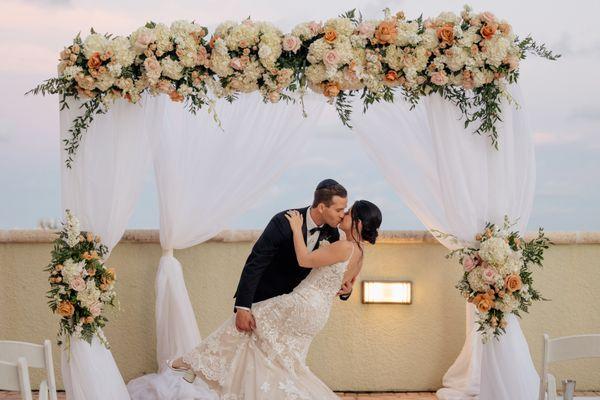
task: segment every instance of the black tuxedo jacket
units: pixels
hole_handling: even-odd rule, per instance
[[[287,210],[275,215],[271,220],[253,247],[242,272],[235,296],[235,306],[250,307],[254,303],[283,294],[291,292],[309,273],[311,269],[299,266],[294,248],[292,231],[288,221],[285,217]],[[338,230],[325,224],[319,235],[315,250],[319,245],[319,241],[326,240],[331,243],[340,239]],[[307,237],[306,216],[308,208],[297,209],[304,217],[303,232],[305,242]]]

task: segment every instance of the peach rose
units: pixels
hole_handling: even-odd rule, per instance
[[[448,45],[452,45],[454,42],[454,27],[451,25],[445,25],[443,26],[438,28],[436,32],[438,39],[443,43]]]
[[[71,48],[71,50],[74,54],[78,54],[80,51],[81,50],[79,45],[78,44],[74,44]]]
[[[87,269],[88,276],[92,277],[95,276],[96,272],[96,268],[92,268],[94,267]]]
[[[96,236],[94,239],[94,240],[96,243],[100,243],[101,242],[101,238],[100,236]]]
[[[491,39],[495,34],[497,30],[497,25],[495,24],[486,24],[480,29],[480,33],[484,39]]]
[[[170,82],[166,80],[160,80],[157,85],[157,89],[162,93],[171,93],[174,89]]]
[[[95,69],[99,67],[102,63],[102,61],[98,52],[94,52],[90,58],[89,59],[87,63],[88,68],[93,69]]]
[[[508,323],[505,318],[500,321],[500,326],[503,330],[504,329],[507,327]]]
[[[510,34],[512,29],[510,24],[509,24],[505,22],[499,24],[498,28],[501,32],[502,34],[506,36]]]
[[[512,56],[508,56],[503,62],[509,65],[509,71],[513,71],[517,69],[519,65],[519,58],[514,55],[510,55]],[[517,237],[515,244],[516,244],[518,248],[520,245],[520,241]]]
[[[270,95],[268,96],[269,100],[271,103],[275,103],[279,101],[281,96],[279,92],[275,91],[272,92],[268,94]]]
[[[520,290],[522,287],[522,281],[519,275],[513,274],[511,274],[505,278],[505,286],[508,291],[512,293],[513,292]]]
[[[292,35],[288,35],[283,38],[283,41],[282,46],[284,51],[290,51],[294,53],[296,53],[300,48],[302,43],[298,37]]]
[[[337,37],[337,35],[336,31],[332,29],[328,29],[325,33],[324,38],[328,43],[331,43],[335,41]]]
[[[377,27],[375,33],[375,37],[379,43],[384,44],[392,44],[395,42],[397,35],[397,30],[396,21],[391,21],[383,20]]]
[[[385,80],[388,82],[393,82],[397,80],[397,75],[396,71],[392,70],[391,70],[387,72],[385,76]]]
[[[477,310],[481,313],[487,313],[494,306],[494,302],[493,300],[489,295],[485,294],[479,294],[474,298],[473,302],[477,308]]]
[[[431,75],[431,82],[439,86],[441,86],[445,85],[448,81],[448,79],[446,75],[443,71],[437,71]]]
[[[60,272],[63,268],[63,265],[62,264],[58,264],[55,266],[55,270]]]
[[[86,317],[84,321],[86,324],[90,324],[94,322],[94,318],[93,316],[90,316]]]
[[[323,94],[328,97],[332,98],[337,96],[339,94],[340,90],[339,85],[335,82],[329,82],[325,84],[324,85],[323,90]]]
[[[58,314],[64,317],[69,317],[73,315],[75,309],[74,308],[73,304],[67,301],[63,301],[59,303],[57,310]]]

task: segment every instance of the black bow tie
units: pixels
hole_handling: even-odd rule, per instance
[[[324,230],[323,226],[319,227],[316,227],[312,228],[309,230],[309,234],[312,235],[316,232],[322,232]]]

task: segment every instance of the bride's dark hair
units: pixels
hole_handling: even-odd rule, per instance
[[[362,239],[372,244],[375,244],[378,234],[378,229],[382,222],[382,214],[379,208],[374,204],[366,200],[358,200],[353,205],[350,210],[352,222],[351,233],[354,240],[358,242],[358,238],[354,238],[354,232],[358,230],[358,222],[362,221],[362,228],[360,232]]]

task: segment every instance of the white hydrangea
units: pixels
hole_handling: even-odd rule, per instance
[[[511,45],[511,42],[502,36],[495,36],[486,42],[485,47],[483,53],[485,55],[487,63],[495,67],[499,67],[507,56]]]
[[[483,269],[479,266],[471,271],[467,276],[468,283],[473,290],[479,292],[485,292],[491,287],[483,280]]]
[[[199,30],[204,29],[199,25],[195,24],[195,23],[183,20],[174,21],[171,25],[170,30],[173,37],[179,37],[190,36],[191,33],[201,31]]]
[[[99,301],[101,292],[96,286],[94,280],[89,280],[86,284],[86,288],[82,291],[78,292],[77,296],[77,300],[81,302],[84,307],[88,308],[94,303]]]
[[[462,32],[462,37],[458,38],[457,43],[460,46],[469,48],[473,44],[481,42],[481,37],[479,34],[479,27],[470,26],[467,30]]]
[[[109,40],[105,36],[98,34],[90,34],[85,40],[83,44],[83,51],[86,58],[91,58],[93,54],[97,52],[103,55],[109,48]]]
[[[115,82],[115,78],[109,73],[105,73],[98,76],[96,82],[96,87],[100,90],[104,92],[108,91],[113,85]]]
[[[423,34],[421,36],[421,40],[420,45],[424,48],[431,51],[437,48],[438,44],[439,44],[439,40],[437,36],[436,30],[431,28],[427,28]]]
[[[73,65],[75,66],[70,66],[65,68],[62,74],[62,76],[68,79],[74,79],[74,78],[78,73],[83,71],[83,69],[79,66]]]
[[[123,67],[127,67],[131,65],[134,61],[135,57],[135,53],[131,47],[131,44],[128,38],[124,37],[117,37],[110,41],[109,49],[113,52],[112,60],[117,63]]]
[[[77,263],[73,260],[69,258],[63,264],[63,268],[61,272],[64,282],[68,284],[76,277],[81,275],[85,265],[85,261],[80,261],[82,262]]]
[[[419,27],[416,21],[407,22],[403,21],[399,21],[397,25],[397,32],[396,45],[401,46],[411,45],[415,45],[419,43],[422,37],[418,33]]]
[[[332,49],[332,46],[328,43],[322,38],[320,38],[312,43],[309,47],[309,51],[307,56],[307,60],[312,64],[316,64],[322,61],[325,52]]]
[[[156,38],[157,51],[165,53],[173,50],[172,36],[169,27],[161,23],[156,25],[153,31]]]
[[[354,23],[350,19],[346,18],[337,18],[328,20],[325,24],[325,30],[331,29],[336,31],[338,36],[349,36],[353,33],[354,29]]]
[[[497,308],[501,311],[507,313],[509,313],[515,310],[519,307],[520,302],[519,301],[514,295],[507,293],[504,297],[496,302],[496,308]]]
[[[446,59],[446,64],[451,71],[460,71],[465,65],[465,64],[469,58],[469,53],[462,48],[457,46],[451,47],[452,56],[448,56]]]
[[[109,63],[107,66],[109,72],[113,77],[117,78],[121,76],[122,70],[122,65],[118,63]]]
[[[183,68],[179,62],[170,58],[171,57],[164,57],[160,62],[162,70],[162,75],[170,78],[174,80],[178,80],[182,78],[182,74]]]
[[[512,251],[510,247],[504,238],[497,237],[493,237],[486,240],[482,243],[480,247],[479,254],[483,260],[487,262],[492,265],[496,266],[504,263]]]
[[[316,27],[318,23],[312,22],[305,22],[307,23],[302,23],[298,25],[293,28],[291,34],[300,38],[301,40],[306,41],[311,39],[317,35],[316,29],[311,29],[311,26]]]
[[[449,23],[456,24],[460,23],[460,17],[454,13],[452,12],[442,12],[437,16],[435,20],[436,24],[441,25]]]
[[[211,59],[210,68],[220,77],[226,77],[232,74],[234,70],[229,66],[231,59],[228,53],[228,51],[226,44],[224,40],[219,38],[214,41],[214,46],[213,50],[211,54]]]

